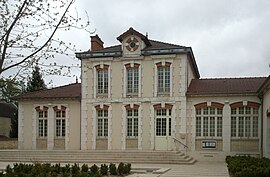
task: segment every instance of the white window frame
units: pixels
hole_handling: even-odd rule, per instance
[[[141,79],[142,75],[142,66],[140,61],[130,61],[126,62],[123,62],[123,74],[124,78],[123,91],[123,97],[133,97],[133,96],[137,97],[141,97],[141,91],[142,93],[141,89],[142,85]],[[138,70],[138,92],[136,93],[129,93],[127,88],[128,86],[127,70],[126,65],[130,65],[131,68],[133,68],[135,64],[139,65]]]
[[[221,138],[223,135],[223,130],[222,126],[223,122],[223,109],[221,108],[209,107],[205,107],[203,108],[196,108],[196,116],[195,120],[196,124],[195,129],[195,136],[198,137],[208,137]]]
[[[256,108],[245,106],[240,107],[231,109],[231,138],[239,138],[243,139],[252,138],[259,138],[259,119],[258,108]]]

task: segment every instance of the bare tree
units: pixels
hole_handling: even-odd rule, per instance
[[[54,67],[58,65],[60,69],[68,66],[62,65],[61,66],[48,60],[55,58],[55,55],[60,54],[68,55],[69,50],[75,51],[75,46],[56,37],[56,31],[67,31],[73,28],[84,30],[88,33],[87,27],[89,27],[89,22],[87,13],[86,12],[87,21],[81,19],[78,14],[75,8],[71,10],[71,6],[74,4],[74,0],[5,0],[0,0],[0,57],[0,77],[3,72],[16,68],[17,74],[27,69],[35,63],[46,66],[50,66]],[[40,62],[42,60],[50,61],[45,64]],[[51,69],[52,72],[55,69]],[[56,72],[60,74],[60,71]]]

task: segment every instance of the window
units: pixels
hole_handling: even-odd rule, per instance
[[[159,109],[157,110],[156,111],[156,136],[171,136],[171,112],[173,112],[169,109]]]
[[[137,137],[138,135],[138,110],[136,109],[131,109],[127,110],[127,136],[130,137]]]
[[[48,114],[47,110],[39,110],[38,113],[38,136],[41,137],[47,137],[47,132],[48,126],[47,128],[48,124],[47,126],[48,122],[48,119],[47,121]]]
[[[162,65],[162,62],[160,62],[156,64],[157,68],[157,92],[160,94],[164,94],[170,93],[171,73],[170,69],[171,63],[167,62],[165,62],[165,65]]]
[[[222,135],[222,109],[220,108],[208,107],[204,107],[206,108],[197,108],[196,111],[196,136],[199,137],[203,136],[206,137],[221,137]]]
[[[258,108],[254,108],[246,106],[242,106],[244,107],[234,108],[232,108],[231,111],[231,137],[258,137]]]
[[[66,119],[66,111],[64,110],[58,110],[56,111],[55,112],[56,127],[55,131],[56,129],[56,137],[65,137],[65,133],[66,127],[65,129],[66,122],[65,117]]]
[[[104,69],[99,69],[97,72],[97,93],[100,94],[107,94],[108,92],[108,70]]]
[[[107,137],[108,135],[108,110],[97,110],[97,136],[100,137]]]
[[[139,80],[139,68],[137,67],[130,67],[128,68],[127,69],[127,94],[138,94]]]

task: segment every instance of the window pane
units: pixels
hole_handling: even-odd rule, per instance
[[[134,135],[132,136],[136,136],[134,137],[138,136],[138,118],[134,118]]]
[[[222,117],[218,117],[217,120],[217,136],[220,137],[222,136]]]
[[[161,118],[157,118],[156,121],[156,136],[161,136]]]
[[[164,89],[164,85],[163,84],[164,82],[164,78],[163,74],[164,76],[163,69],[161,66],[159,69],[158,67],[158,92],[164,92],[165,90]]]
[[[258,137],[258,117],[254,116],[256,117],[253,117],[253,137]]]
[[[201,113],[201,109],[196,109],[196,115],[200,115]]]
[[[250,125],[251,127],[250,122],[250,117],[246,117],[245,122],[245,135],[246,137],[250,137],[250,134],[251,129]]]
[[[196,117],[196,136],[201,136],[201,117]]]
[[[239,117],[238,133],[239,138],[240,137],[243,137],[244,135],[244,117]]]
[[[210,117],[210,136],[215,136],[215,117]]]
[[[203,117],[203,136],[208,136],[208,117]]]
[[[231,120],[231,135],[232,137],[236,137],[236,117],[232,117]]]
[[[162,126],[161,134],[162,136],[166,136],[166,118],[162,118],[162,124],[161,128]]]

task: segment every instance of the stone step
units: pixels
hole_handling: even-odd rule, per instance
[[[34,151],[16,150],[0,150],[0,162],[42,162],[59,163],[57,162],[66,163],[109,163],[113,162],[143,163],[169,164],[193,164],[197,161],[192,158],[176,151],[106,151],[108,150],[102,151],[49,151],[43,150],[45,151],[38,150]]]

